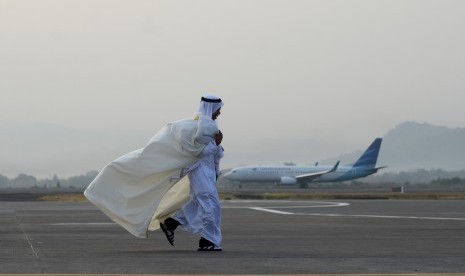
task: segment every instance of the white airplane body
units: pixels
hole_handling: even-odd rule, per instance
[[[357,161],[351,166],[339,166],[339,161],[333,166],[303,166],[248,166],[233,169],[224,175],[226,179],[239,182],[272,182],[279,183],[283,185],[291,185],[299,183],[320,182],[335,182],[351,180],[367,176],[375,173],[380,169],[385,167],[376,167],[376,163],[382,139],[377,137],[373,142]]]

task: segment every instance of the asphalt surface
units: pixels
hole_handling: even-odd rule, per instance
[[[377,200],[351,200],[339,202],[301,201],[223,201],[223,252],[197,252],[198,237],[181,230],[176,232],[176,247],[170,247],[161,231],[151,232],[148,239],[135,238],[111,221],[89,202],[0,202],[0,274],[16,273],[41,274],[45,273],[88,274],[94,273],[123,274],[345,274],[409,273],[418,274],[465,273],[465,201]]]

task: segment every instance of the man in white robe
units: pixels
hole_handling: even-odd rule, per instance
[[[162,226],[161,222],[175,214],[189,199],[189,180],[198,179],[198,177],[193,177],[198,168],[202,168],[205,163],[202,156],[212,149],[211,141],[222,138],[217,124],[212,117],[205,116],[204,109],[208,112],[218,105],[218,116],[222,103],[220,98],[213,96],[202,97],[197,118],[191,119],[185,119],[170,123],[157,133],[144,148],[129,153],[109,163],[90,184],[84,193],[88,200],[97,206],[111,219],[137,237],[146,238],[148,230],[155,230]],[[217,151],[215,167],[219,173],[218,161],[222,152],[222,147],[221,152]],[[214,235],[216,242],[221,241],[221,233]],[[184,223],[183,227],[189,230],[189,223]],[[219,201],[214,201],[219,211]],[[219,230],[219,219],[214,218],[217,223]],[[216,210],[213,214],[220,214]],[[184,176],[188,173],[189,177]],[[193,221],[192,225],[196,225]]]
[[[221,145],[222,138],[222,134],[219,130],[215,136],[203,141],[206,145],[200,154],[199,159],[196,163],[187,168],[188,175],[190,182],[190,200],[172,217],[167,218],[164,222],[160,223],[160,227],[164,232],[170,244],[174,246],[174,232],[179,224],[184,229],[193,233],[201,236],[199,243],[199,251],[222,251],[221,244],[222,237],[220,225],[221,223],[221,216],[220,203],[216,186],[216,180],[220,173],[219,162],[223,155],[223,149]],[[212,97],[202,99],[198,113],[203,122],[210,120],[216,120],[222,106],[221,100],[217,97],[211,96]]]

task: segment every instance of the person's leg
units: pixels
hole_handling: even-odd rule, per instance
[[[200,232],[201,238],[199,241],[199,251],[223,251],[220,245],[222,240],[221,229],[221,208],[219,199],[217,193],[212,193],[199,197],[202,199],[200,204],[203,208],[202,212],[204,215],[202,219],[202,227]]]
[[[165,220],[166,228],[176,229],[173,227],[180,225],[183,229],[195,234],[198,234],[202,237],[199,242],[199,250],[203,251],[207,249],[216,249],[213,251],[219,251],[222,238],[220,226],[221,224],[221,217],[220,202],[216,194],[201,194],[197,195],[194,195],[188,203],[179,211],[176,214],[172,219]],[[170,226],[171,222],[175,226]]]
[[[196,205],[195,204],[192,199],[194,188],[192,185],[192,181],[191,175],[188,175],[190,182],[190,195],[191,199],[175,214],[173,218],[171,217],[167,218],[165,221],[160,223],[160,227],[164,233],[169,243],[173,246],[175,245],[174,238],[174,232],[177,227],[177,226],[182,225],[187,223],[186,216],[185,218],[184,210],[188,210],[192,209],[192,205]]]
[[[177,227],[180,223],[176,220],[170,217],[171,218],[167,218],[163,223],[160,223],[160,227],[164,233],[169,243],[173,246],[175,245],[174,236],[174,232]]]
[[[170,218],[167,218],[164,222],[165,225],[170,229],[174,231],[180,224],[178,221],[173,218],[169,217]]]
[[[219,247],[221,243],[222,238],[221,227],[221,207],[219,199],[216,194],[212,193],[204,196],[202,201],[203,209],[204,216],[202,220],[202,229],[199,234],[204,238],[210,241],[215,245]]]

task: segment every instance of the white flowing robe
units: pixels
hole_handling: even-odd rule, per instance
[[[214,121],[208,118],[200,118],[200,120],[190,119],[184,119],[169,124],[160,130],[149,142],[144,148],[126,154],[108,164],[96,177],[84,192],[87,199],[99,208],[111,219],[123,227],[133,235],[140,238],[147,238],[147,230],[155,230],[159,228],[159,222],[172,215],[182,207],[189,200],[189,178],[184,176],[186,168],[197,162],[205,144],[199,142],[206,137],[209,138],[214,136],[218,129]]]

